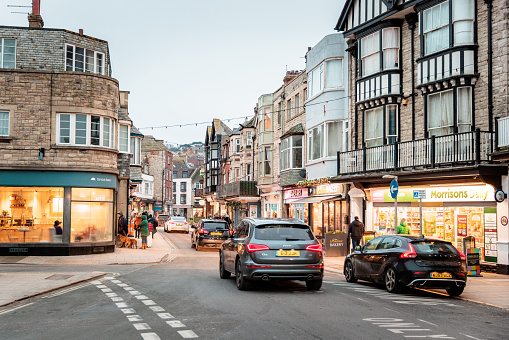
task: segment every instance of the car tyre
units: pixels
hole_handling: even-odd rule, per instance
[[[306,281],[306,285],[308,290],[318,290],[321,288],[322,284],[322,279],[318,280],[310,280]]]
[[[236,275],[236,283],[238,290],[248,290],[250,287],[250,283],[242,274],[242,264],[240,260],[239,261],[238,259],[236,268],[237,267],[235,275]]]
[[[447,292],[450,296],[454,297],[458,296],[462,294],[464,290],[464,286],[458,287],[460,286],[457,286],[453,287],[446,289]]]
[[[224,261],[221,253],[220,256],[219,266],[220,278],[223,279],[228,279],[231,277],[231,273],[230,272],[225,270],[224,265]]]
[[[357,281],[357,279],[354,274],[354,270],[353,265],[351,261],[347,261],[345,264],[344,271],[345,278],[347,282],[352,283],[358,282]]]
[[[398,280],[397,274],[394,268],[393,267],[389,267],[385,272],[384,277],[384,281],[386,290],[391,293],[399,293],[402,289],[402,287]]]

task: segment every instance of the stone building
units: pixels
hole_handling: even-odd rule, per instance
[[[108,45],[106,41],[62,29],[46,29],[38,12],[30,14],[30,28],[0,26],[0,253],[8,255],[31,255],[50,254],[69,255],[114,251],[114,242],[116,193],[119,173],[117,166],[119,89],[118,81],[112,78]],[[53,226],[57,219],[63,229],[61,236]]]
[[[193,189],[191,176],[195,169],[190,166],[185,160],[185,158],[175,157],[173,158],[172,179],[173,192],[172,201],[172,214],[185,217],[188,219],[193,217],[193,212],[192,208],[193,204]]]
[[[445,0],[439,1],[426,0],[414,1],[348,0],[341,14],[336,29],[343,32],[348,44],[350,105],[349,110],[351,151],[340,152],[338,162],[338,176],[334,181],[341,183],[352,182],[355,187],[350,190],[352,214],[363,216],[367,229],[378,234],[390,233],[402,217],[406,218],[413,234],[435,237],[451,241],[464,252],[470,252],[471,248],[464,248],[464,236],[473,236],[480,251],[481,260],[496,263],[507,272],[509,265],[509,232],[500,219],[507,214],[507,203],[504,207],[495,201],[494,191],[501,188],[507,174],[507,165],[493,163],[493,155],[498,145],[494,142],[503,135],[494,133],[497,120],[507,116],[508,90],[508,48],[507,39],[508,17],[508,1]],[[419,212],[412,191],[421,191],[424,195],[423,226],[419,222]],[[387,193],[391,179],[398,183],[397,210],[393,207],[393,200]]]

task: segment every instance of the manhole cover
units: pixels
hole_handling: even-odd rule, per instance
[[[73,275],[56,274],[55,274],[46,278],[46,279],[55,280],[65,280],[73,276]]]

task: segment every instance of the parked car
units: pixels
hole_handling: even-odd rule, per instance
[[[202,219],[193,227],[191,235],[191,247],[193,247],[198,251],[202,247],[218,247],[228,238],[229,232],[229,227],[227,222],[223,220],[213,219]]]
[[[445,289],[452,296],[458,296],[463,292],[467,280],[466,257],[448,241],[400,235],[385,235],[374,238],[361,247],[357,247],[356,251],[346,256],[344,264],[344,274],[347,282],[355,282],[359,279],[371,281],[384,284],[387,291],[397,293],[404,287],[434,288]]]
[[[164,227],[164,231],[170,233],[173,231],[180,231],[182,232],[189,233],[189,224],[187,221],[185,217],[176,216],[172,216],[165,222]]]
[[[321,288],[324,269],[322,247],[313,234],[309,226],[297,219],[260,219],[246,218],[234,230],[232,235],[220,246],[219,276],[224,279],[229,278],[231,274],[235,274],[237,289],[242,290],[249,289],[253,281],[286,280],[296,280],[305,281],[308,289],[317,290]]]
[[[164,226],[165,222],[169,219],[169,215],[167,214],[159,214],[157,217],[157,221],[159,226]]]

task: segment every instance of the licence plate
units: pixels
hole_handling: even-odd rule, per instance
[[[290,250],[279,250],[276,252],[276,256],[280,256],[285,257],[283,256],[291,257],[295,257],[300,256],[300,251]]]
[[[177,226],[182,226],[184,224],[180,223],[176,223]]]
[[[211,232],[211,235],[214,235],[219,236],[223,234],[220,232]]]
[[[444,272],[445,273],[432,272],[431,274],[431,278],[441,279],[446,278],[452,278],[452,275],[453,274]]]

